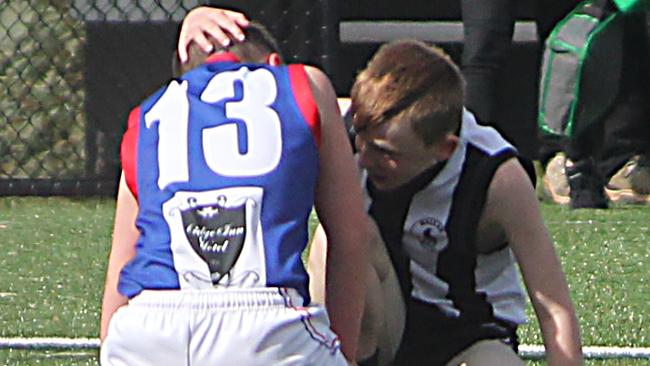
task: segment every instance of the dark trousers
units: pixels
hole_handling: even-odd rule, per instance
[[[623,83],[620,87],[620,97],[611,111],[601,122],[590,129],[584,131],[571,141],[554,138],[542,138],[537,157],[545,164],[557,151],[566,151],[571,159],[595,158],[598,172],[608,177],[632,155],[640,152],[649,145],[650,126],[645,105],[649,97],[642,87],[647,77],[647,49],[644,16],[635,16],[626,22],[626,28]],[[483,123],[496,121],[499,104],[500,74],[509,54],[518,4],[517,0],[461,0],[465,37],[461,68],[467,81],[466,105]],[[580,0],[535,0],[537,30],[540,41],[538,60],[541,60],[542,45],[556,24],[578,4]]]
[[[520,1],[514,0],[461,0],[461,6],[465,37],[462,58],[462,65],[463,73],[467,81],[466,105],[472,110],[480,121],[491,122],[496,120],[499,104],[497,91],[500,86],[500,73],[509,55],[517,12]],[[557,22],[563,18],[580,0],[535,0],[536,20],[541,51],[541,45]]]

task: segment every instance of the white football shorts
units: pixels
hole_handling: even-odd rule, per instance
[[[130,300],[128,304],[118,309],[111,319],[107,336],[101,347],[100,358],[102,366],[165,365],[174,366],[191,365],[348,365],[341,352],[338,338],[330,329],[328,315],[322,306],[301,307],[303,300],[295,290],[280,288],[257,289],[185,290],[154,291],[147,290]]]

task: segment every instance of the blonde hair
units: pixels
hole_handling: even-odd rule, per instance
[[[462,114],[465,89],[465,82],[458,68],[447,54],[439,48],[414,40],[401,40],[383,45],[372,58],[365,69],[359,73],[351,90],[351,112],[354,116],[354,128],[361,129],[391,120],[409,121],[412,127],[426,145],[430,145],[448,133],[452,133],[458,130]]]

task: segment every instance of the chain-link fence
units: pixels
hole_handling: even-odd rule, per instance
[[[171,77],[171,58],[180,22],[189,9],[207,3],[241,10],[266,25],[277,38],[289,62],[304,62],[319,65],[332,74],[338,36],[338,24],[333,0],[247,0],[229,1],[163,0],[5,0],[0,3],[0,195],[83,195],[114,194],[119,170],[119,145],[129,110]]]

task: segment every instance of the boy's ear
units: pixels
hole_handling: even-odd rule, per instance
[[[277,66],[283,63],[282,62],[280,55],[277,53],[273,52],[268,55],[267,58],[266,62],[270,65],[273,66]]]
[[[438,145],[437,152],[439,160],[445,160],[449,159],[455,150],[458,145],[459,141],[458,135],[450,134],[446,134],[442,139]]]

